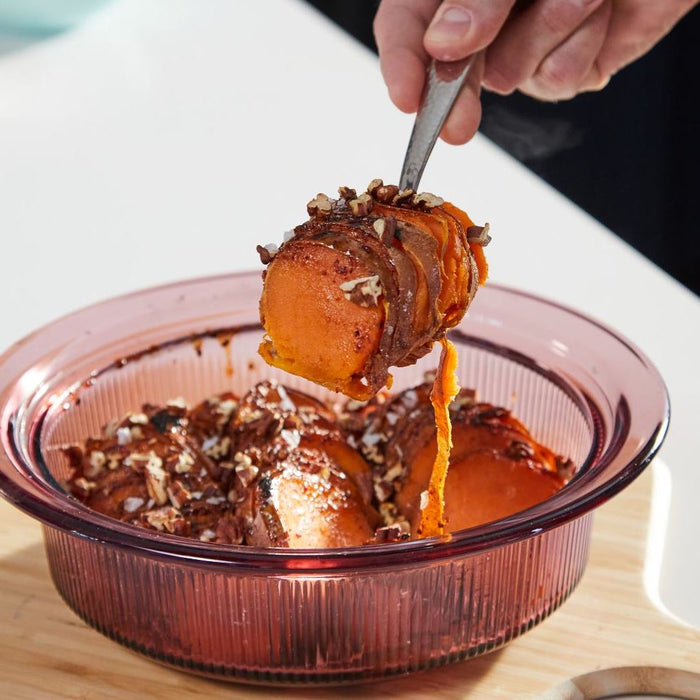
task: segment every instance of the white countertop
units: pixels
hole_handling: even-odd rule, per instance
[[[391,107],[374,56],[299,0],[252,2],[220,0],[115,0],[72,32],[34,43],[0,42],[0,77],[0,281],[4,298],[0,350],[52,318],[106,297],[176,279],[260,267],[254,244],[272,241],[305,217],[304,203],[318,191],[334,192],[338,184],[362,187],[374,177],[396,181],[413,120]],[[489,220],[495,237],[488,251],[491,279],[557,299],[613,326],[643,349],[658,366],[670,389],[673,414],[670,432],[661,454],[670,474],[670,505],[658,587],[662,602],[675,615],[699,627],[700,533],[700,381],[700,300],[483,137],[463,148],[438,144],[421,185],[465,207],[475,221]]]

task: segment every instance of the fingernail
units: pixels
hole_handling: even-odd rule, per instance
[[[426,39],[436,43],[452,43],[463,38],[468,33],[471,23],[471,13],[462,7],[452,6],[443,10],[439,16],[435,18],[429,27],[426,34]]]

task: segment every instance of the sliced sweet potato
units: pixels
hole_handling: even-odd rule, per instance
[[[564,482],[559,475],[542,468],[530,459],[512,459],[499,450],[484,448],[457,455],[451,459],[445,485],[445,518],[447,531],[451,532],[499,519],[525,509],[550,497],[562,487]],[[419,453],[411,466],[410,473],[396,497],[396,504],[415,530],[420,523],[420,504],[421,494],[427,487],[435,458],[436,451],[434,442]]]
[[[249,538],[250,543],[259,546],[273,546],[295,548],[326,548],[358,546],[369,542],[374,534],[362,496],[352,480],[334,469],[331,462],[318,453],[299,451],[293,459],[268,472],[258,481],[254,497],[254,508],[252,532]]]
[[[372,475],[368,464],[357,451],[347,444],[342,435],[337,433],[317,434],[302,434],[300,448],[318,451],[327,455],[337,468],[354,481],[365,503],[369,504],[372,499]]]
[[[477,267],[479,275],[479,282],[481,285],[485,284],[488,274],[488,265],[483,250],[483,246],[477,243],[468,243]],[[465,230],[474,225],[471,219],[462,210],[450,203],[446,202],[442,206],[443,209],[457,219],[461,223]]]
[[[438,310],[442,313],[456,302],[453,280],[454,271],[453,256],[453,243],[450,239],[450,233],[445,218],[427,212],[385,205],[376,205],[376,214],[387,216],[395,216],[398,222],[410,224],[428,233],[436,241],[440,268],[441,287],[437,302]]]
[[[382,297],[377,298],[375,305],[366,306],[351,302],[341,286],[363,278],[371,278],[373,273],[357,260],[322,244],[307,242],[303,245],[285,247],[274,259],[267,269],[264,288],[260,303],[261,316],[269,338],[260,346],[260,353],[268,363],[332,389],[356,396],[364,392],[359,380],[368,370],[373,355],[377,353],[384,325],[385,312]]]
[[[564,478],[558,473],[555,455],[547,448],[533,440],[526,428],[507,411],[483,403],[467,407],[452,420],[452,438],[453,446],[445,486],[445,517],[447,530],[452,531],[496,519],[523,509],[550,496],[564,485]],[[437,444],[434,428],[429,428],[424,424],[422,435],[418,435],[410,454],[409,467],[395,499],[398,508],[415,530],[421,521],[421,494],[428,490],[437,456]],[[466,503],[474,504],[474,514],[461,512]],[[512,483],[518,492],[504,491],[508,487],[510,474],[514,474]],[[484,471],[479,473],[476,465],[483,465]],[[472,497],[470,489],[479,487]]]
[[[471,452],[464,456],[452,461],[447,479],[445,495],[445,511],[448,530],[452,532],[500,519],[528,508],[554,495],[563,486],[563,481],[557,474],[535,467],[531,461],[526,459],[511,459],[499,452],[484,449]]]

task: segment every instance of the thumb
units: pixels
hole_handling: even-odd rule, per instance
[[[452,61],[464,58],[476,52],[491,43],[498,34],[516,0],[490,0],[486,2],[478,0],[448,0],[440,5],[424,36],[424,47],[433,58],[443,61]]]

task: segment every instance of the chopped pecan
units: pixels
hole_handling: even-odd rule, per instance
[[[383,289],[378,275],[373,275],[354,279],[339,285],[344,294],[345,298],[361,306],[369,307],[378,305],[378,298],[382,295]]]
[[[413,189],[406,189],[398,191],[396,195],[392,199],[392,204],[398,206],[411,203],[414,194],[415,194]]]
[[[467,228],[467,240],[471,243],[476,243],[485,247],[491,241],[491,237],[489,233],[490,227],[489,223],[485,223],[485,226],[471,226]]]
[[[418,208],[431,209],[444,204],[444,199],[431,193],[423,192],[424,193],[416,194],[413,198],[413,202]]]
[[[307,204],[307,211],[310,217],[323,216],[327,216],[332,211],[332,203],[328,196],[322,193],[318,193],[316,197]]]
[[[235,469],[236,474],[243,487],[248,487],[257,477],[260,469],[251,462],[248,463],[242,462],[236,464]]]
[[[528,442],[513,439],[506,450],[506,456],[511,459],[515,460],[526,459],[531,459],[534,455],[533,447]]]
[[[158,509],[148,511],[142,514],[142,517],[147,524],[158,531],[164,531],[173,534],[186,534],[189,529],[187,522],[178,510],[170,506],[166,506]]]
[[[383,180],[379,178],[374,178],[369,184],[366,191],[369,195],[374,196],[376,192],[383,184]]]
[[[138,510],[146,504],[146,502],[144,498],[136,496],[131,496],[124,499],[122,505],[124,512],[131,514]]]
[[[410,528],[405,521],[401,521],[385,526],[381,527],[376,530],[375,541],[378,543],[382,543],[395,542],[405,540],[410,537]]]
[[[363,193],[356,198],[348,201],[348,205],[353,215],[359,217],[366,216],[371,212],[373,205],[373,199],[369,194]]]
[[[192,496],[191,492],[179,481],[175,480],[166,490],[170,501],[174,507],[179,509],[186,503],[191,500]]]
[[[377,201],[384,204],[390,204],[399,192],[399,188],[394,185],[383,185],[375,189],[374,196]]]
[[[260,245],[255,246],[258,253],[262,264],[266,265],[270,263],[279,250],[276,244],[271,243],[264,246]]]
[[[93,478],[102,472],[107,460],[104,452],[98,450],[94,450],[90,453],[89,462],[89,467],[91,468],[85,470],[85,476],[89,478]]]

